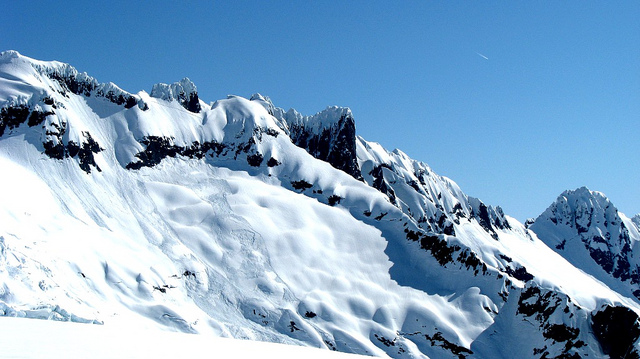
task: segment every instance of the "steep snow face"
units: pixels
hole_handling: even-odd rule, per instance
[[[433,172],[427,164],[412,159],[398,149],[389,152],[376,143],[368,142],[358,136],[357,141],[358,162],[364,177],[365,182],[388,197],[389,202],[406,214],[422,230],[431,234],[451,236],[480,256],[484,262],[519,280],[532,279],[522,266],[513,269],[514,264],[504,259],[505,252],[504,241],[500,242],[500,236],[517,235],[532,240],[530,234],[517,222],[512,226],[500,207],[487,206],[479,199],[467,196],[454,182]]]
[[[597,356],[613,345],[611,328],[617,325],[635,332],[638,306],[571,265],[524,227],[495,208],[465,195],[453,181],[433,173],[426,164],[413,160],[398,150],[391,152],[356,136],[352,114],[348,109],[333,107],[309,117],[276,108],[266,96],[254,95],[251,101],[234,95],[208,105],[200,101],[200,112],[191,111],[173,97],[164,98],[161,91],[135,94],[137,106],[128,107],[96,94],[93,80],[64,64],[37,61],[10,52],[0,54],[0,168],[9,175],[0,176],[0,184],[7,192],[0,203],[0,314],[172,330],[313,346],[353,353],[396,357],[479,358],[512,357],[508,348],[517,349],[522,357]],[[602,330],[600,337],[589,334],[592,321]],[[331,160],[339,157],[352,164],[342,167]],[[636,345],[637,337],[624,338],[624,345]],[[528,333],[526,342],[516,333]]]
[[[455,183],[447,178],[435,174],[426,164],[413,160],[401,151],[396,149],[392,152],[388,152],[376,143],[370,143],[359,137],[358,142],[358,161],[367,183],[387,195],[390,201],[421,224],[424,229],[431,232],[455,235],[455,227],[460,225],[462,219],[472,220],[480,226],[482,231],[489,233],[491,237],[498,240],[496,230],[511,228],[500,208],[488,207],[477,199],[466,196]]]
[[[543,241],[574,264],[624,294],[640,298],[640,237],[637,223],[618,211],[614,205],[601,193],[583,187],[575,190],[563,192],[554,203],[529,226]]]

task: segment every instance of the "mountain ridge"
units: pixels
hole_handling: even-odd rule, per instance
[[[249,99],[233,96],[208,104],[196,98],[201,110],[192,112],[196,86],[160,86],[165,94],[105,92],[96,79],[54,62],[50,72],[46,64],[11,52],[0,55],[1,157],[3,165],[21,178],[3,178],[3,186],[15,189],[16,198],[3,204],[2,218],[7,227],[0,233],[4,315],[109,323],[118,320],[188,332],[212,332],[218,335],[299,344],[370,355],[448,357],[509,357],[501,348],[517,348],[524,357],[550,357],[601,356],[608,343],[610,331],[594,337],[591,323],[622,322],[615,318],[637,318],[638,304],[582,272],[543,244],[533,232],[497,208],[465,194],[456,184],[398,150],[391,152],[356,135],[353,116],[347,108],[331,107],[312,117],[276,108],[266,96],[254,95]],[[43,211],[20,201],[27,191],[26,182],[44,200]],[[15,274],[25,273],[25,266],[34,276],[16,282]],[[56,247],[57,241],[75,249],[67,254]],[[532,336],[524,346],[517,332]],[[637,346],[637,336],[624,343]],[[624,328],[635,328],[633,319]],[[89,231],[89,238],[76,234]]]

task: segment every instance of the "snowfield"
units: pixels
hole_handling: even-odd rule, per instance
[[[356,136],[352,111],[332,106],[312,117],[276,108],[267,97],[257,94],[248,99],[234,96],[208,104],[198,98],[196,86],[187,79],[171,85],[159,84],[149,93],[130,94],[113,84],[103,84],[63,63],[37,61],[11,51],[0,53],[0,189],[0,328],[11,347],[8,357],[39,357],[64,342],[70,356],[125,356],[202,355],[206,350],[251,357],[262,352],[280,352],[281,346],[217,339],[221,337],[323,348],[327,350],[283,349],[282,355],[329,355],[329,351],[402,358],[616,357],[618,348],[637,351],[640,304],[632,292],[612,289],[611,284],[548,246],[526,226],[476,198],[467,196],[456,184],[398,150],[392,152]],[[79,327],[73,324],[28,321],[23,317],[98,324]],[[40,335],[26,335],[27,330],[40,331]],[[202,336],[168,332],[198,333]]]
[[[274,358],[287,359],[292,358],[327,359],[356,359],[364,357],[358,355],[335,352],[313,348],[272,343],[224,338],[208,335],[194,335],[154,330],[133,330],[128,327],[116,327],[52,321],[32,320],[17,318],[0,318],[0,344],[2,348],[0,358],[25,359],[71,359],[92,358],[96,359],[129,358],[153,358],[157,359],[192,358]]]

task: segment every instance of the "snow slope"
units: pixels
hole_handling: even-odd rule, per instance
[[[363,357],[357,355],[326,351],[308,347],[292,346],[254,341],[247,341],[228,339],[207,335],[192,335],[155,330],[137,331],[127,327],[87,326],[74,323],[64,323],[51,321],[29,320],[14,318],[0,318],[0,358],[25,358],[36,359],[45,358],[49,359],[102,358],[193,358],[229,357],[250,358],[310,358],[358,359]]]
[[[499,209],[464,194],[453,181],[433,173],[427,165],[356,136],[352,111],[333,106],[311,117],[276,108],[267,97],[256,94],[249,100],[235,96],[208,104],[198,99],[196,86],[187,79],[172,85],[156,85],[151,93],[130,94],[111,84],[105,85],[64,63],[36,61],[11,51],[0,53],[0,153],[0,185],[4,193],[0,206],[0,309],[1,315],[126,326],[140,330],[159,329],[309,346],[359,354],[398,357],[458,358],[563,357],[602,357],[621,345],[638,349],[637,336],[621,337],[616,330],[635,334],[638,303],[570,263],[538,239],[537,235]]]

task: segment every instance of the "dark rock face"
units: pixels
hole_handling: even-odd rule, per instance
[[[570,327],[560,324],[553,324],[546,327],[543,332],[543,336],[546,338],[551,339],[557,342],[565,342],[570,340],[574,340],[578,337],[579,329]]]
[[[152,167],[160,163],[163,158],[170,157],[174,157],[179,153],[183,151],[183,148],[173,145],[171,138],[155,136],[147,136],[139,142],[146,146],[145,150],[136,154],[136,157],[140,159],[140,161],[127,164],[126,169],[139,169],[142,167]]]
[[[294,144],[305,149],[313,156],[318,159],[328,162],[334,167],[347,173],[358,180],[362,180],[362,176],[357,161],[356,148],[355,122],[352,116],[344,114],[335,125],[327,128],[321,129],[320,133],[316,133],[303,125],[297,124],[290,125],[290,137]]]
[[[554,313],[561,302],[561,298],[555,295],[555,293],[551,291],[546,291],[543,293],[539,287],[532,286],[525,289],[521,294],[518,304],[517,314],[523,314],[524,316],[533,317],[538,321],[542,322],[545,321]]]
[[[465,268],[472,271],[476,275],[481,272],[485,274],[488,269],[485,263],[472,251],[468,249],[464,249],[458,245],[448,243],[446,239],[441,235],[426,234],[422,229],[416,231],[406,228],[404,229],[407,240],[420,242],[420,248],[429,252],[437,261],[440,265],[444,267],[449,263],[458,264],[460,268]]]
[[[420,243],[420,247],[425,250],[430,251],[439,263],[444,266],[448,263],[453,262],[453,253],[462,249],[462,247],[455,245],[450,245],[443,239],[436,235],[430,235],[423,233],[420,231],[415,231],[405,228],[405,231],[407,239],[413,241],[417,241]]]
[[[55,102],[50,97],[46,97],[41,100],[41,105],[46,105],[40,107],[21,105],[3,107],[0,111],[0,136],[4,135],[6,130],[13,130],[25,123],[30,127],[43,125],[43,128],[46,140],[42,144],[44,149],[43,153],[51,158],[61,160],[69,157],[78,159],[80,168],[87,173],[91,173],[91,167],[101,170],[95,161],[94,154],[103,150],[88,132],[81,132],[85,139],[79,144],[71,140],[64,144],[63,138],[67,130],[67,125],[65,121],[59,124],[55,122],[44,124],[48,116],[56,115],[54,111],[41,110],[38,108],[45,107],[57,108]]]
[[[469,355],[474,353],[472,351],[464,347],[455,344],[450,342],[443,336],[441,332],[436,332],[431,336],[426,334],[425,337],[431,344],[431,346],[438,346],[443,348],[449,351],[455,355],[460,359],[465,359]]]
[[[196,86],[193,82],[187,78],[185,78],[180,81],[169,85],[162,83],[154,85],[150,94],[151,97],[159,98],[165,100],[170,101],[174,100],[179,102],[181,106],[191,112],[198,113],[201,111],[201,107]]]
[[[478,222],[482,227],[485,231],[489,232],[494,239],[498,240],[497,234],[493,228],[491,222],[487,208],[483,203],[480,203],[477,210],[473,209],[472,216],[476,218]]]
[[[95,161],[94,155],[104,150],[93,138],[89,132],[83,131],[82,134],[86,139],[79,144],[71,140],[65,145],[62,138],[66,131],[66,122],[62,126],[52,124],[57,131],[47,131],[47,135],[52,138],[48,141],[43,143],[44,149],[44,154],[52,158],[61,160],[65,158],[77,158],[79,162],[79,167],[87,173],[91,173],[91,166],[100,172],[101,170]]]
[[[387,347],[391,347],[396,345],[396,339],[391,340],[381,335],[375,334],[374,333],[374,337],[384,345]]]
[[[574,305],[570,298],[564,294],[548,289],[542,289],[536,286],[527,286],[522,292],[518,300],[516,315],[525,317],[528,322],[532,324],[536,324],[540,327],[543,337],[548,344],[540,348],[533,348],[533,354],[543,358],[550,358],[551,353],[555,353],[553,358],[582,358],[577,350],[586,346],[584,334],[578,328],[574,327],[570,324],[562,324],[552,323],[551,316],[557,317],[562,314],[565,323],[571,323],[575,313],[584,310],[579,307]]]
[[[483,203],[476,199],[475,201],[471,201],[471,217],[476,219],[482,228],[492,236],[495,240],[499,240],[496,229],[511,229],[511,228],[507,221],[501,208],[497,206],[495,209],[488,207]]]
[[[311,319],[317,316],[318,315],[314,312],[310,311],[306,311],[304,315],[305,318],[310,319]]]
[[[184,99],[182,99],[181,103],[185,109],[186,109],[191,112],[198,113],[201,111],[201,107],[199,102],[199,98],[197,93],[191,93],[187,96],[185,95]]]
[[[0,109],[0,136],[4,136],[5,130],[11,130],[16,128],[26,122],[29,127],[33,127],[43,123],[47,116],[55,114],[51,111],[41,111],[25,105],[17,105],[15,106],[8,106]]]
[[[328,203],[330,206],[334,206],[340,203],[344,198],[337,195],[332,195],[328,197]]]
[[[263,158],[262,154],[258,153],[255,154],[247,156],[247,163],[251,166],[255,167],[259,167],[262,163],[264,158]]]
[[[313,187],[313,184],[310,183],[304,180],[300,180],[298,181],[291,181],[291,185],[295,190],[299,190],[303,191],[305,190]]]
[[[629,281],[633,284],[640,284],[640,268],[637,264],[632,266],[629,259],[632,257],[631,244],[628,230],[624,223],[620,223],[618,234],[617,243],[621,244],[621,248],[617,249],[615,244],[616,240],[611,240],[611,232],[606,232],[606,239],[599,235],[595,235],[590,238],[585,235],[582,239],[592,259],[604,269],[608,273],[622,281]],[[601,244],[606,246],[606,250],[595,248],[594,244]]]
[[[51,158],[57,159],[72,158],[77,158],[79,162],[79,167],[87,173],[91,173],[91,167],[93,167],[100,172],[101,170],[95,161],[94,155],[104,150],[99,145],[92,137],[88,131],[81,132],[86,139],[79,144],[74,141],[69,141],[65,146],[61,139],[65,131],[64,127],[57,127],[61,130],[56,135],[57,141],[55,142],[51,140],[44,143],[44,153]]]
[[[640,354],[635,347],[636,342],[640,336],[640,326],[638,315],[630,309],[625,307],[608,305],[602,310],[591,315],[591,325],[595,336],[600,344],[603,353],[609,355],[611,359],[634,358],[640,358]]]
[[[11,107],[3,107],[0,111],[0,137],[4,134],[6,128],[10,130],[16,128],[21,124],[27,121],[30,111],[27,106],[13,106]]]
[[[231,143],[221,143],[214,141],[207,141],[203,142],[195,141],[189,145],[183,146],[175,145],[173,137],[151,136],[145,136],[141,139],[137,141],[146,148],[135,155],[138,161],[128,163],[125,167],[131,170],[137,170],[143,167],[152,167],[158,165],[164,158],[171,157],[182,156],[187,158],[196,159],[223,157],[227,156],[235,160],[242,155],[246,155],[247,164],[253,167],[260,167],[264,162],[264,156],[256,148],[255,144],[261,140],[263,135],[273,136],[277,136],[278,133],[270,129],[259,128],[255,128],[252,135],[245,142]],[[267,166],[272,167],[278,166],[281,163],[272,157],[267,162]]]
[[[56,81],[65,89],[74,94],[79,95],[83,95],[87,97],[91,97],[91,93],[97,86],[97,82],[93,79],[87,76],[80,79],[78,78],[77,74],[71,73],[67,74],[54,70],[49,70],[46,74],[49,78]]]
[[[272,157],[271,156],[267,162],[267,166],[270,167],[275,167],[281,164],[278,160]]]
[[[96,96],[103,97],[113,103],[120,105],[124,105],[125,109],[129,109],[137,105],[137,99],[133,96],[129,94],[125,93],[120,93],[116,94],[115,91],[104,91],[99,88],[96,92]]]
[[[131,94],[116,87],[112,84],[100,84],[93,78],[84,73],[80,73],[72,67],[67,66],[60,69],[46,68],[40,68],[39,71],[49,78],[58,82],[65,92],[69,92],[78,95],[89,97],[93,95],[107,100],[118,105],[124,105],[125,109],[130,109],[138,104],[138,98]],[[68,97],[68,94],[63,92],[64,96]]]
[[[46,111],[42,112],[42,111],[33,110],[30,115],[27,123],[29,127],[33,127],[39,125],[41,125],[45,120],[47,116],[52,115],[55,113],[52,111]],[[0,128],[0,136],[2,135],[2,131]]]
[[[95,140],[91,136],[88,132],[82,132],[86,140],[79,145],[72,141],[71,140],[67,146],[70,157],[77,157],[79,160],[79,164],[81,169],[88,173],[92,172],[91,171],[90,166],[94,167],[99,171],[101,171],[100,167],[95,163],[94,153],[97,153],[103,150]]]
[[[207,153],[220,155],[228,146],[213,141],[201,143],[197,141],[193,142],[190,146],[181,147],[173,144],[173,138],[156,136],[146,136],[139,142],[147,148],[135,155],[139,160],[138,162],[132,162],[126,165],[127,169],[137,170],[143,167],[152,167],[157,165],[165,158],[180,155],[190,158],[203,158]]]
[[[515,270],[508,266],[505,268],[505,272],[515,278],[522,281],[529,281],[531,280],[535,277],[527,271],[525,267],[521,266],[516,268]]]
[[[394,189],[392,187],[384,178],[384,167],[391,171],[392,170],[390,166],[386,164],[382,164],[374,167],[369,173],[373,179],[373,183],[370,185],[382,193],[386,194],[392,204],[397,205],[397,201]]]

